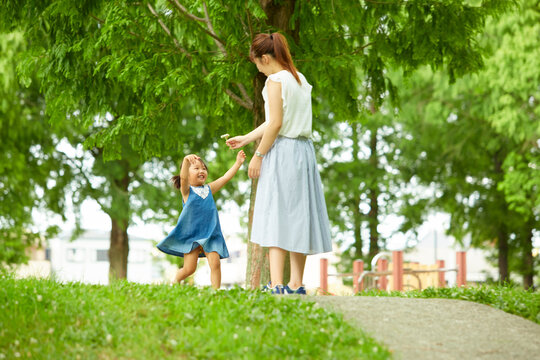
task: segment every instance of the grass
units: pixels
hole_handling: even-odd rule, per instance
[[[387,296],[417,298],[440,298],[464,300],[471,301],[491,306],[512,314],[525,318],[540,324],[540,292],[531,290],[527,291],[517,286],[507,285],[479,285],[481,286],[441,288],[429,288],[422,290],[414,290],[405,292],[372,290],[358,293],[361,296]]]
[[[299,359],[389,359],[391,353],[359,330],[346,323],[341,316],[327,311],[312,303],[295,298],[275,296],[257,291],[249,291],[238,288],[230,290],[216,290],[187,286],[145,285],[123,282],[118,282],[108,286],[88,285],[77,283],[62,284],[52,280],[25,279],[17,280],[10,276],[0,275],[0,359],[28,358],[47,359]]]

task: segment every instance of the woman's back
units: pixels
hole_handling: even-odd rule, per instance
[[[281,83],[283,106],[283,113],[282,126],[280,130],[279,135],[291,138],[304,137],[310,137],[312,130],[312,122],[311,93],[312,87],[301,73],[297,73],[301,81],[300,85],[293,75],[287,70],[283,70],[268,76],[267,81],[269,80]],[[262,93],[265,103],[265,113],[266,121],[269,121],[269,109],[266,83]]]

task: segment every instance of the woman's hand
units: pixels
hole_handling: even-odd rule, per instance
[[[229,147],[231,149],[237,149],[242,147],[248,144],[247,137],[244,135],[239,135],[241,136],[236,136],[227,140],[226,143]]]
[[[248,174],[249,178],[253,179],[257,179],[260,175],[260,171],[262,163],[262,158],[258,156],[253,156],[250,162],[248,169]]]
[[[245,161],[246,157],[246,156],[243,150],[242,150],[238,152],[236,160],[236,163],[240,165]]]

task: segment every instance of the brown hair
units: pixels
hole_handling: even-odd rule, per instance
[[[293,75],[299,84],[301,83],[297,70],[293,63],[286,38],[281,34],[277,32],[270,34],[261,33],[255,36],[250,49],[250,60],[253,62],[255,58],[259,58],[266,54],[273,56],[276,60],[276,61]]]
[[[170,178],[172,185],[175,189],[179,190],[181,186],[181,179],[180,175],[176,175]],[[208,172],[208,168],[205,162],[201,159],[199,159],[199,160]]]

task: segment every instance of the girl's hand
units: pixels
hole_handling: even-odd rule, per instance
[[[184,159],[188,161],[192,165],[196,164],[200,159],[200,157],[196,155],[192,154],[188,155],[184,158]]]
[[[246,156],[243,150],[239,151],[241,152],[238,152],[237,156],[236,161],[238,164],[242,164],[245,161],[246,157]]]
[[[247,140],[246,136],[242,135],[238,136],[236,136],[227,140],[226,143],[229,147],[231,149],[236,149],[240,148],[244,146],[248,143]]]
[[[260,171],[262,162],[262,158],[257,156],[253,156],[250,162],[248,169],[248,174],[249,178],[253,179],[257,179],[260,175]]]

